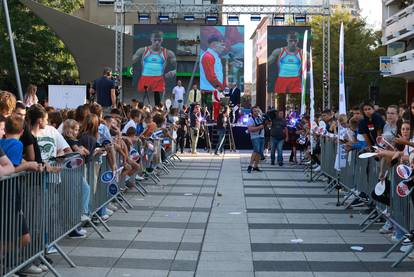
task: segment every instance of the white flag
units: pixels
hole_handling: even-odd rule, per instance
[[[311,154],[313,154],[313,150],[315,145],[314,136],[314,129],[316,126],[315,118],[314,101],[314,89],[313,70],[312,51],[312,46],[310,49],[310,55],[309,59],[310,63],[310,70],[309,74],[310,80],[309,79],[310,91],[310,138],[311,150]]]
[[[343,23],[341,23],[340,35],[339,54],[339,114],[346,114],[346,104],[345,94],[344,71],[344,30]],[[347,157],[347,153],[343,144],[340,144],[340,140],[344,139],[346,135],[346,128],[344,128],[338,123],[337,146],[337,153],[335,163],[335,168],[338,172],[342,168],[346,166]]]
[[[301,99],[301,111],[300,115],[303,116],[306,112],[306,88],[307,68],[307,44],[308,30],[305,30],[303,42],[302,59],[302,79],[301,94],[302,92]]]

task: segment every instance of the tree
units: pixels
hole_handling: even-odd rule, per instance
[[[9,11],[14,37],[16,52],[23,89],[30,83],[38,85],[46,85],[52,83],[62,83],[69,79],[77,80],[78,74],[74,59],[61,41],[42,20],[37,17],[27,8],[17,0],[9,0]],[[0,55],[0,88],[16,91],[16,81],[12,61],[8,35],[5,20],[4,13],[0,12],[0,19]],[[69,13],[80,7],[82,0],[40,0],[41,3],[60,10]]]
[[[386,51],[385,47],[380,46],[381,33],[369,29],[364,19],[359,17],[352,16],[349,12],[341,11],[335,11],[331,16],[330,36],[331,46],[330,44],[331,57],[330,61],[331,99],[331,103],[332,107],[338,107],[339,83],[338,79],[339,73],[339,67],[338,62],[339,58],[339,43],[340,23],[344,22],[344,29],[345,43],[344,47],[345,55],[345,81],[348,104],[348,108],[357,105],[369,98],[369,88],[370,84],[377,84],[380,88],[380,104],[385,105],[393,103],[397,103],[396,99],[402,99],[405,92],[404,80],[389,78],[383,78],[379,76],[379,57],[386,55]],[[312,43],[314,67],[315,97],[315,101],[318,108],[321,109],[322,105],[323,50],[322,45],[323,41],[322,22],[322,17],[314,17],[311,22],[312,32]]]

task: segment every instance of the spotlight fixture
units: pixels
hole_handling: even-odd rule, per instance
[[[170,19],[169,15],[164,15],[160,14],[158,18],[160,22],[165,22],[170,20]]]
[[[232,22],[240,21],[239,20],[239,16],[237,15],[228,15],[227,20],[227,21]]]
[[[216,15],[208,15],[205,17],[205,21],[208,22],[217,22],[218,20],[218,16]]]
[[[192,15],[185,15],[184,17],[184,21],[194,21],[195,19],[196,18]]]
[[[150,20],[150,15],[148,14],[142,14],[138,13],[138,20],[141,21],[146,21]]]
[[[251,15],[250,20],[253,21],[260,21],[261,20],[261,16],[259,15]]]
[[[296,23],[306,23],[306,15],[295,15],[294,18]]]
[[[274,22],[277,23],[284,23],[285,19],[285,16],[283,15],[275,15],[274,18]]]

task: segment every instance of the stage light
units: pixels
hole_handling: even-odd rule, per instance
[[[259,15],[251,15],[250,19],[252,20],[250,21],[260,21],[261,20],[261,16]]]
[[[170,20],[170,17],[167,15],[162,15],[160,14],[158,18],[160,22],[165,22]]]
[[[150,20],[150,15],[148,14],[142,14],[138,13],[138,20],[141,21],[146,21]]]
[[[192,15],[187,15],[185,16],[184,17],[184,21],[194,21],[195,19],[196,18]]]
[[[295,22],[298,23],[306,23],[306,15],[295,15],[294,18],[295,18]]]
[[[205,18],[206,22],[217,22],[218,20],[218,16],[214,15],[207,15]]]
[[[239,21],[239,16],[237,15],[228,15],[227,21],[234,22]]]
[[[285,19],[285,16],[283,15],[275,15],[274,18],[275,23],[284,23]]]

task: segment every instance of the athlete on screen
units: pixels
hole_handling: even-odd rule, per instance
[[[299,38],[299,34],[296,32],[292,32],[288,34],[287,41],[287,46],[280,48],[275,49],[268,58],[268,64],[270,65],[276,62],[277,72],[277,77],[275,81],[274,90],[275,93],[301,93],[301,87],[302,61],[303,51],[298,46]]]
[[[151,45],[139,48],[133,56],[133,64],[141,62],[142,71],[139,79],[137,88],[138,92],[149,91],[163,93],[165,90],[165,78],[174,78],[176,74],[176,57],[173,51],[169,50],[162,46],[163,38],[163,32],[159,31],[156,31],[151,34]],[[174,69],[165,73],[164,72],[167,66]]]

